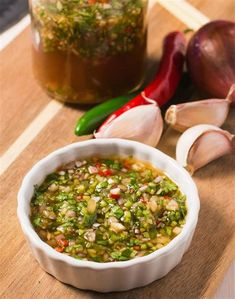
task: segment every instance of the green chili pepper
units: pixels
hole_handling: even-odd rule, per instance
[[[112,209],[112,211],[115,217],[116,216],[119,220],[123,215],[124,213],[122,209],[117,206],[114,206]]]
[[[79,136],[90,134],[101,125],[104,120],[113,112],[121,107],[131,99],[135,97],[138,93],[138,92],[131,94],[111,99],[100,104],[96,106],[84,114],[78,121],[75,128],[75,134]]]

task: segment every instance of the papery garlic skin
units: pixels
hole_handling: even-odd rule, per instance
[[[176,105],[171,105],[166,112],[165,116],[165,120],[167,124],[168,124],[176,130],[182,132],[191,127],[200,124],[208,124],[218,126],[220,127],[225,121],[227,117],[229,111],[230,101],[223,99],[207,99],[209,100],[204,100],[192,102],[184,103]]]
[[[176,130],[182,132],[191,127],[200,124],[207,124],[214,125],[219,127],[222,126],[226,119],[230,108],[230,104],[235,102],[235,84],[232,84],[227,95],[226,99],[212,99],[202,100],[174,105],[170,106],[166,112],[165,117],[165,121],[172,127]]]
[[[226,99],[230,101],[233,106],[235,106],[235,84],[231,84],[233,85],[231,86],[227,96]]]
[[[162,134],[163,128],[163,121],[159,107],[155,104],[150,104],[148,105],[143,105],[135,107],[127,111],[121,115],[109,124],[105,129],[94,134],[95,138],[120,138],[133,140],[141,142],[155,147],[158,143]]]
[[[217,127],[212,125],[202,124],[190,128],[183,133],[179,139],[177,143],[176,150],[176,159],[180,165],[189,169],[192,173],[210,162],[226,154],[235,153],[235,136]]]

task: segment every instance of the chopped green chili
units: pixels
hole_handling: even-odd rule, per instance
[[[57,50],[64,51],[70,51],[76,55],[83,57],[104,57],[107,55],[113,55],[122,52],[130,52],[137,43],[145,43],[145,33],[143,30],[143,20],[145,12],[146,0],[139,0],[135,1],[131,0],[117,0],[97,1],[82,0],[70,1],[66,0],[48,1],[38,0],[32,7],[33,22],[39,32],[40,38],[44,52],[52,52]]]
[[[82,161],[76,161],[62,167],[48,176],[40,186],[35,186],[35,191],[31,203],[31,221],[40,238],[60,253],[64,253],[80,260],[89,260],[98,262],[123,261],[147,255],[169,243],[173,238],[181,232],[187,213],[186,198],[180,191],[178,186],[163,173],[149,164],[130,157],[123,158],[113,157],[107,159],[95,157]]]

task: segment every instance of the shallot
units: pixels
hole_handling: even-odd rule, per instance
[[[235,22],[227,20],[214,20],[201,27],[193,36],[189,43],[187,51],[187,67],[193,81],[197,87],[215,98],[225,98],[231,85],[235,83]]]

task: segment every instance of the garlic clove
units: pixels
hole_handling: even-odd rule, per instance
[[[105,129],[98,132],[94,134],[95,138],[121,138],[133,140],[141,142],[152,146],[156,146],[161,136],[163,129],[163,121],[159,107],[155,104],[151,104],[145,105],[138,106],[127,111],[121,115],[109,124]]]
[[[177,143],[176,150],[176,159],[181,166],[185,167],[192,173],[210,162],[226,154],[235,153],[235,136],[217,127],[212,125],[202,124],[190,128],[183,133],[179,139]]]
[[[195,141],[194,146],[190,149],[188,157],[188,161],[189,169],[191,168],[193,172],[194,171],[202,167],[212,161],[224,155],[232,153],[232,147],[230,137],[225,134],[226,131],[218,132],[220,131],[209,131],[211,132],[206,132]],[[199,157],[197,159],[193,158],[195,157]],[[189,166],[192,165],[191,167]]]
[[[222,99],[207,99],[209,100],[204,100],[186,103],[175,105],[170,106],[167,111],[165,116],[165,120],[167,124],[168,124],[176,130],[182,132],[188,128],[200,124],[209,124],[217,126],[221,126],[225,121],[227,117],[229,111],[230,101]]]
[[[230,104],[235,102],[235,84],[232,84],[228,93],[226,99],[212,99],[202,100],[175,105],[171,105],[166,112],[165,116],[165,120],[167,124],[168,124],[176,130],[182,132],[191,127],[200,124],[208,124],[218,126],[222,126],[226,119],[229,111]]]

